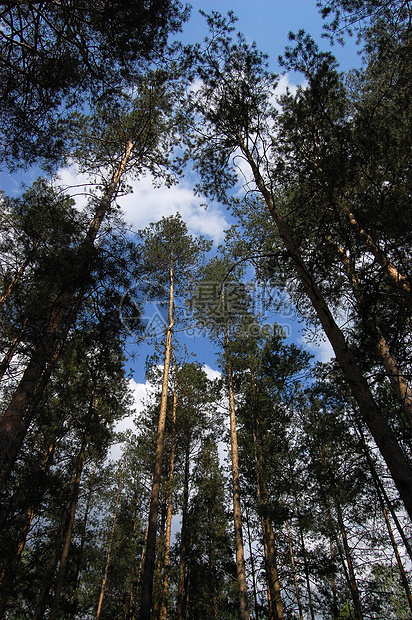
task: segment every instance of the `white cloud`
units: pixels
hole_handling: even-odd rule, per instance
[[[179,212],[187,225],[190,233],[194,235],[201,235],[214,240],[217,244],[222,242],[224,238],[224,232],[229,226],[224,213],[216,204],[212,204],[205,208],[203,198],[195,196],[192,188],[187,182],[183,181],[169,188],[164,185],[154,188],[152,177],[149,175],[140,179],[129,182],[132,192],[117,199],[118,204],[123,212],[126,222],[136,230],[146,227],[152,222]],[[88,194],[93,187],[88,176],[77,172],[76,167],[72,165],[59,171],[59,182],[76,201],[77,207],[82,208],[86,205]]]
[[[336,356],[328,339],[314,342],[303,339],[299,340],[309,352],[309,353],[314,354],[317,361],[324,363],[329,362]]]
[[[206,374],[209,380],[212,380],[216,379],[221,378],[222,375],[220,371],[213,369],[208,365],[207,364],[203,366],[203,370]]]
[[[129,194],[118,199],[118,203],[121,207],[125,215],[126,221],[132,224],[135,229],[143,228],[151,222],[156,222],[163,216],[168,216],[179,212],[192,234],[200,234],[213,239],[218,243],[223,242],[224,235],[223,231],[229,226],[221,210],[213,204],[205,208],[201,197],[195,196],[191,187],[183,181],[169,188],[163,185],[157,188],[153,187],[152,178],[148,176],[132,183],[133,193]]]

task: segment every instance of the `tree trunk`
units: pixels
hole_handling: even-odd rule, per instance
[[[247,594],[247,586],[245,566],[242,526],[242,521],[240,495],[240,479],[239,474],[238,451],[235,403],[233,380],[233,372],[228,350],[228,337],[226,332],[225,339],[225,346],[226,358],[225,362],[226,370],[226,376],[229,399],[230,423],[231,456],[232,466],[233,496],[233,507],[237,577],[239,588],[240,620],[249,620],[249,610]]]
[[[101,199],[87,233],[78,251],[78,261],[74,268],[73,283],[68,284],[66,289],[51,305],[49,321],[32,354],[25,371],[0,422],[0,493],[7,482],[35,412],[54,366],[59,357],[67,335],[75,319],[85,291],[83,281],[90,267],[89,260],[97,234],[113,200],[133,150],[133,143],[129,142],[120,165],[113,175],[104,195]]]
[[[21,556],[25,546],[27,537],[35,512],[35,507],[32,505],[27,508],[25,516],[24,522],[19,528],[18,534],[13,541],[12,549],[8,551],[8,555],[5,566],[0,577],[0,619],[4,615],[9,597],[12,591],[17,570],[20,562]],[[55,446],[55,438],[50,445],[44,457],[41,469],[43,473],[47,471],[52,460]]]
[[[178,588],[177,599],[177,620],[185,620],[186,612],[185,582],[186,562],[188,551],[188,545],[187,522],[188,514],[189,492],[190,460],[190,435],[187,440],[185,455],[184,482],[183,493],[182,518],[181,535]]]
[[[28,325],[28,319],[26,318],[22,326],[18,335],[13,341],[0,364],[0,382],[7,371],[13,358],[24,335]]]
[[[167,616],[168,596],[170,557],[170,553],[171,531],[173,511],[173,487],[174,477],[175,455],[175,449],[176,439],[175,434],[177,403],[177,385],[175,385],[173,396],[172,425],[172,439],[169,474],[169,485],[167,501],[167,511],[164,562],[160,612],[159,616],[160,620],[166,620]]]
[[[142,583],[141,603],[140,612],[140,620],[149,620],[152,605],[154,570],[155,572],[155,556],[158,514],[159,510],[159,500],[161,477],[161,471],[163,454],[165,430],[168,389],[168,382],[172,344],[172,338],[174,323],[173,313],[174,301],[173,258],[171,255],[169,274],[169,298],[168,319],[169,323],[166,334],[166,338],[162,387],[161,399],[156,442],[154,471],[148,522],[148,528],[145,559]]]
[[[33,620],[41,620],[44,616],[48,598],[57,566],[60,558],[60,567],[50,618],[57,615],[62,585],[64,579],[72,533],[81,477],[85,460],[85,455],[88,439],[86,433],[84,433],[81,448],[77,460],[75,471],[72,480],[69,499],[65,507],[50,559],[43,578],[42,587],[37,600]]]
[[[358,222],[354,214],[346,206],[342,205],[341,206],[350,225],[355,231],[360,239],[365,245],[367,250],[371,252],[377,262],[381,267],[392,287],[402,295],[408,309],[412,311],[412,297],[410,284],[407,278],[397,270],[388,258],[383,250],[375,243],[370,235]]]
[[[107,582],[109,566],[110,565],[111,555],[115,532],[118,509],[119,503],[123,480],[124,472],[122,468],[119,473],[119,480],[118,489],[116,497],[115,508],[113,516],[112,524],[109,542],[106,559],[105,567],[100,593],[96,615],[96,620],[99,620],[101,613],[105,590]]]
[[[28,257],[21,266],[11,282],[6,288],[4,292],[0,298],[0,309],[6,302],[12,293],[14,289],[20,280],[26,269],[32,260],[32,257]],[[35,252],[38,248],[42,239],[38,239],[35,244],[31,251],[31,253]]]
[[[360,425],[359,420],[356,425],[359,435],[361,439],[362,445],[374,483],[377,491],[378,497],[382,497],[384,504],[389,510],[394,521],[405,548],[411,561],[412,561],[412,549],[408,539],[405,534],[404,529],[401,525],[394,509],[393,504],[389,498],[380,478],[377,473],[368,449],[361,425]]]
[[[288,518],[286,521],[287,535],[289,547],[289,553],[291,564],[293,577],[295,588],[297,602],[299,613],[299,619],[303,620],[303,610],[300,595],[296,569],[292,542]]]
[[[336,576],[336,567],[334,550],[333,543],[333,537],[331,533],[329,537],[330,543],[330,556],[331,560],[332,582],[332,595],[333,599],[332,608],[332,620],[338,620],[338,616],[339,616],[337,599]]]
[[[378,359],[382,364],[395,394],[402,407],[404,414],[406,423],[412,428],[412,392],[404,375],[398,365],[390,350],[389,346],[380,329],[373,317],[366,309],[359,313],[364,322],[366,330],[370,335],[374,343]],[[364,306],[363,294],[356,275],[352,267],[350,259],[339,245],[330,239],[330,241],[334,246],[339,257],[343,265],[351,285],[359,310]]]
[[[341,507],[339,501],[335,499],[335,505],[337,513],[340,532],[344,547],[347,564],[348,569],[352,600],[353,602],[356,620],[363,620],[363,615],[362,610],[356,578],[352,561],[352,557],[347,538]]]
[[[263,471],[264,463],[260,440],[257,435],[260,434],[258,420],[255,419],[256,432],[253,433],[253,437],[255,453],[256,474],[258,502],[260,507],[265,563],[266,581],[267,581],[269,597],[269,620],[283,620],[284,617],[280,585],[277,567],[277,559],[275,537],[273,529],[272,521],[268,512],[268,491],[266,481],[263,476]]]
[[[56,620],[58,615],[60,599],[67,567],[68,558],[74,526],[81,478],[86,458],[86,450],[88,442],[88,438],[85,432],[78,460],[75,476],[73,483],[71,500],[68,512],[68,519],[66,531],[61,554],[59,567],[49,619]]]
[[[324,298],[310,271],[306,265],[294,241],[287,223],[276,207],[272,193],[266,186],[257,164],[241,136],[239,136],[239,145],[251,167],[256,185],[261,193],[275,222],[286,249],[294,264],[296,272],[316,312],[317,316],[334,351],[345,378],[359,407],[360,412],[386,463],[410,518],[412,519],[412,468],[385,417],[377,405],[368,384],[359,367],[352,351],[349,347],[341,330],[336,323]]]

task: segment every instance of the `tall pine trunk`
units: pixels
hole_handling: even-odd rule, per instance
[[[88,440],[86,433],[83,433],[82,444],[77,458],[76,465],[72,480],[69,499],[64,509],[59,528],[53,547],[53,550],[43,577],[42,586],[36,603],[36,607],[33,620],[41,620],[44,616],[49,596],[53,583],[57,566],[60,558],[60,568],[56,584],[56,589],[51,613],[53,613],[55,618],[57,614],[61,591],[67,564],[67,560],[71,539],[74,524],[74,520],[80,486],[80,482],[85,460],[85,456]]]
[[[87,278],[90,267],[90,258],[98,232],[114,198],[132,152],[134,144],[129,141],[122,159],[97,207],[92,221],[77,254],[77,264],[73,265],[73,281],[65,284],[65,289],[52,304],[48,323],[40,337],[20,381],[0,422],[0,493],[8,479],[16,459],[54,366],[58,359],[69,331],[75,320],[85,292],[83,280]]]
[[[231,458],[232,466],[233,500],[233,510],[235,541],[236,559],[236,567],[239,590],[240,620],[249,620],[249,611],[245,565],[242,525],[242,519],[240,495],[240,483],[238,453],[238,447],[235,403],[232,366],[229,355],[228,338],[226,331],[225,338],[225,363],[226,377],[229,399],[230,425]]]
[[[155,557],[160,488],[165,432],[170,362],[172,350],[172,339],[174,323],[173,311],[174,307],[174,287],[173,256],[170,256],[169,289],[168,326],[166,336],[162,389],[155,452],[155,458],[153,479],[148,521],[148,527],[145,558],[142,583],[140,614],[140,620],[149,620],[151,611],[153,591],[153,584],[155,568]]]
[[[71,544],[75,521],[75,517],[77,506],[80,487],[80,482],[86,458],[86,451],[88,443],[88,436],[84,433],[81,450],[79,454],[72,491],[72,495],[68,513],[68,521],[60,557],[59,568],[54,591],[54,595],[49,616],[49,620],[56,620],[58,615],[62,590],[67,569],[68,557]]]
[[[303,259],[290,231],[289,227],[282,215],[276,207],[273,195],[266,185],[254,157],[239,134],[239,145],[252,170],[255,182],[264,199],[277,227],[278,231],[288,253],[294,264],[296,272],[334,351],[338,363],[357,403],[361,414],[386,463],[410,518],[412,519],[412,468],[397,439],[391,427],[375,401],[373,395],[352,351],[349,347],[341,330],[335,321],[327,303],[310,270]]]
[[[190,435],[187,439],[185,454],[185,463],[184,472],[183,493],[182,518],[180,556],[179,561],[179,573],[177,599],[177,620],[185,620],[186,615],[187,591],[188,581],[187,583],[186,568],[187,558],[189,549],[188,538],[188,529],[187,525],[188,517],[189,495],[190,458]]]
[[[277,567],[277,560],[275,536],[271,518],[268,509],[268,501],[269,495],[266,481],[263,475],[263,471],[264,463],[262,449],[260,443],[260,437],[259,421],[255,419],[256,432],[253,433],[256,472],[257,492],[260,509],[264,551],[265,559],[265,569],[269,595],[269,620],[283,620],[284,617],[280,585]]]
[[[96,620],[99,620],[101,613],[105,591],[108,575],[111,558],[112,549],[115,533],[116,523],[119,503],[123,480],[124,471],[122,468],[119,473],[119,478],[118,489],[116,497],[115,506],[112,522],[108,548],[107,552],[104,572],[101,586],[97,610],[96,615]]]
[[[172,425],[172,441],[170,458],[169,477],[169,486],[167,498],[167,514],[166,523],[165,546],[161,600],[160,612],[159,616],[160,620],[166,620],[167,616],[169,581],[170,557],[171,531],[173,512],[173,488],[174,478],[175,456],[176,432],[175,433],[176,423],[177,399],[177,385],[175,385],[173,396]]]

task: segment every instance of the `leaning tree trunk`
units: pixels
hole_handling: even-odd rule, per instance
[[[148,527],[145,558],[142,582],[141,602],[140,611],[140,620],[149,620],[152,605],[153,585],[155,566],[155,556],[159,502],[162,462],[164,445],[168,388],[168,383],[170,363],[172,348],[172,339],[174,323],[173,313],[174,303],[174,286],[173,255],[170,259],[169,278],[169,296],[168,319],[169,323],[166,334],[162,388],[155,452],[155,458],[153,479],[148,521]]]
[[[238,136],[240,147],[252,170],[255,182],[264,199],[288,253],[294,264],[296,272],[334,351],[338,363],[357,403],[361,414],[386,463],[410,518],[412,519],[412,468],[397,439],[391,427],[375,401],[369,386],[358,365],[354,354],[349,347],[341,330],[335,321],[326,301],[311,272],[300,253],[287,223],[277,208],[272,193],[265,183],[254,157],[245,143],[242,136]]]
[[[90,258],[98,232],[116,194],[120,182],[132,153],[134,144],[129,141],[122,159],[97,207],[92,221],[77,254],[77,264],[73,266],[74,275],[73,284],[68,284],[66,290],[59,295],[50,308],[50,316],[47,326],[41,335],[28,363],[24,373],[0,422],[0,493],[9,477],[41,397],[55,364],[59,357],[64,343],[69,331],[75,320],[85,292],[83,282],[90,268]]]
[[[390,284],[393,288],[401,294],[408,309],[412,312],[412,294],[410,284],[408,278],[399,271],[389,259],[386,254],[374,241],[369,233],[364,229],[350,209],[342,204],[341,207],[348,222],[367,249],[374,257],[376,262],[380,265]]]

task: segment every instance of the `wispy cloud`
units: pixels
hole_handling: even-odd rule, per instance
[[[229,226],[224,209],[213,203],[205,206],[205,200],[195,195],[190,184],[184,180],[170,188],[164,185],[155,188],[152,177],[148,176],[129,182],[132,192],[118,197],[117,202],[123,213],[126,222],[136,230],[144,228],[150,223],[179,212],[187,225],[190,233],[194,235],[202,235],[218,244],[224,240],[224,232]],[[87,196],[93,187],[87,175],[78,173],[74,165],[59,171],[59,182],[75,200],[79,208],[83,208],[87,202]]]

